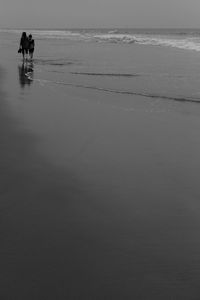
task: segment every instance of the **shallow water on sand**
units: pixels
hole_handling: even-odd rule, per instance
[[[199,130],[200,126],[198,96],[198,69],[197,54],[171,49],[164,50],[147,47],[124,45],[116,49],[111,45],[38,40],[34,63],[23,64],[13,56],[13,47],[17,40],[12,36],[5,44],[1,54],[5,72],[3,84],[5,95],[1,102],[2,121],[1,148],[2,158],[1,187],[1,281],[0,295],[5,299],[15,299],[19,294],[21,299],[191,299],[198,299],[200,294],[199,283],[200,276],[199,209],[199,180],[200,166],[199,159],[200,145]]]

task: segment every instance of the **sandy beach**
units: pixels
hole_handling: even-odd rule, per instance
[[[199,155],[200,151],[200,104],[196,101],[199,92],[198,53],[192,53],[182,50],[137,46],[120,46],[116,49],[113,45],[91,44],[70,41],[65,46],[63,41],[38,40],[34,62],[24,65],[17,53],[17,36],[1,34],[0,105],[0,162],[1,166],[0,179],[0,266],[0,299],[6,299],[158,299],[198,299],[200,272],[200,243],[199,239],[200,223],[199,185],[200,165]]]

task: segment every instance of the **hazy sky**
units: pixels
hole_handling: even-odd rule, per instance
[[[35,28],[43,27],[44,28],[63,28],[82,27],[200,27],[200,0],[0,0],[0,27]]]

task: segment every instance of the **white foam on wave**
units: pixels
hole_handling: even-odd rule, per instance
[[[162,46],[167,47],[171,47],[180,49],[191,50],[200,52],[200,38],[193,37],[189,37],[187,36],[183,38],[183,37],[172,36],[172,37],[168,36],[144,35],[133,34],[135,35],[129,34],[121,34],[110,33],[106,34],[96,34],[92,37],[97,41],[102,42],[119,43],[123,43],[130,44],[135,43],[145,45]]]
[[[162,37],[150,36],[152,37],[146,36],[137,36],[136,38],[136,42],[140,44],[146,45],[161,46],[171,47],[176,48],[188,50],[200,51],[200,39],[198,38],[187,37],[183,38],[176,38]]]
[[[106,34],[98,34],[94,35],[94,39],[101,42],[122,43],[130,44],[134,43],[146,45],[161,46],[170,47],[188,50],[192,50],[200,52],[200,38],[193,37],[189,37],[187,36],[183,38],[184,37],[171,36],[173,37],[167,36],[148,35],[128,34],[121,34],[110,33]]]
[[[102,41],[116,43],[126,43],[131,44],[129,43],[134,43],[136,40],[135,36],[130,34],[121,34],[110,33],[106,34],[96,34],[92,37],[98,41]]]

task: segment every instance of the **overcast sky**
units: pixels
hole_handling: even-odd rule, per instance
[[[62,28],[85,27],[172,27],[193,27],[200,28],[200,0],[0,0],[0,27],[29,28]]]

